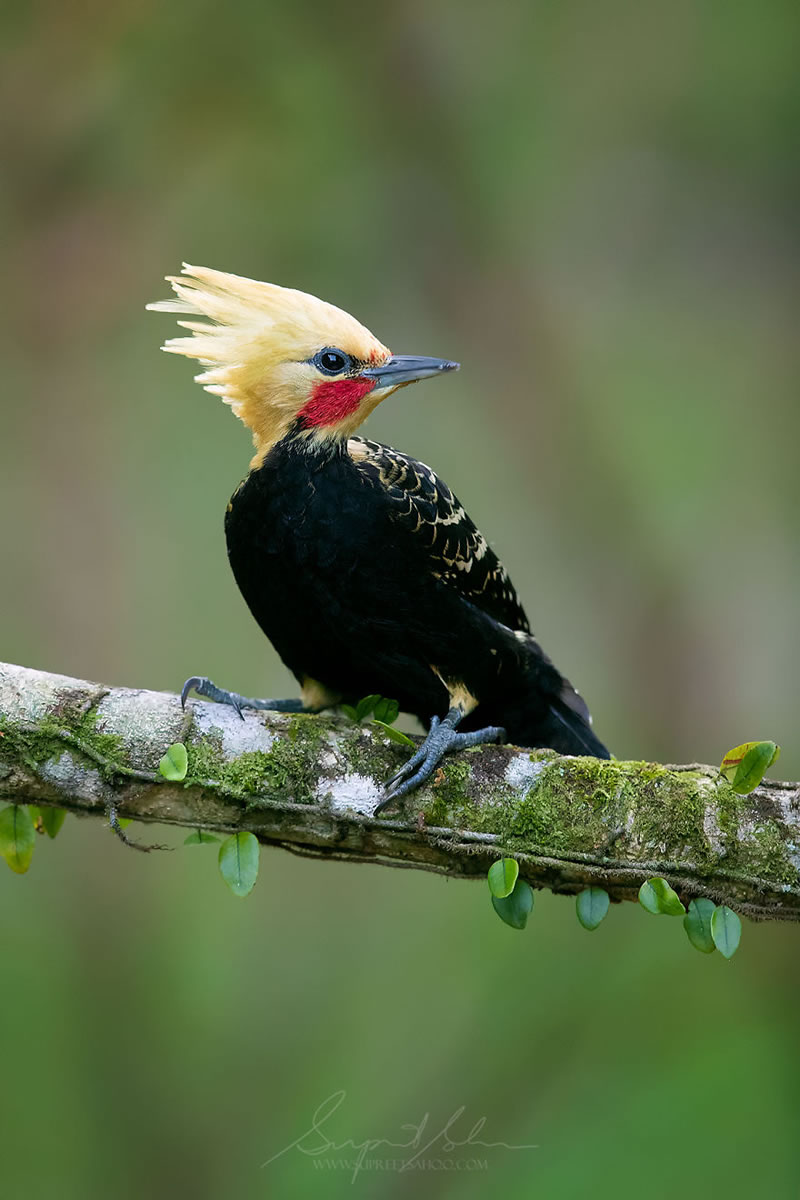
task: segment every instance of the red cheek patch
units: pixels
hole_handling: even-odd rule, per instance
[[[312,391],[311,397],[298,414],[299,419],[306,428],[335,424],[355,412],[358,408],[362,399],[376,386],[376,380],[362,377],[351,379],[333,380],[317,383]]]

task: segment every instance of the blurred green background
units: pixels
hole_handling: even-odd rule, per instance
[[[367,432],[429,461],[459,494],[505,560],[543,644],[589,699],[598,731],[619,757],[715,761],[744,738],[782,742],[781,777],[800,773],[797,515],[799,504],[796,310],[798,163],[797,5],[791,2],[537,3],[252,4],[85,2],[4,6],[0,20],[4,341],[0,476],[0,658],[106,682],[171,690],[196,671],[247,694],[292,694],[294,685],[248,615],[226,565],[221,516],[250,456],[249,437],[227,409],[192,384],[190,364],[157,353],[173,322],[143,311],[183,259],[307,289],[352,311],[398,352],[447,355],[464,364],[457,380],[403,391],[373,416]],[[258,887],[246,902],[231,897],[217,875],[213,849],[137,856],[95,822],[68,821],[56,844],[40,844],[27,878],[0,871],[2,1193],[16,1197],[480,1196],[495,1188],[542,1197],[797,1196],[798,930],[749,924],[734,961],[695,954],[679,926],[625,905],[591,936],[577,926],[571,901],[542,894],[524,935],[498,922],[484,887],[371,867],[312,863],[265,850]],[[359,1177],[293,1152],[260,1166],[305,1131],[316,1107],[338,1089],[347,1097],[328,1127],[332,1140],[407,1139],[401,1127],[430,1113],[431,1136],[463,1105],[454,1138],[485,1116],[484,1140],[537,1144],[538,1150],[465,1152],[487,1168],[397,1172],[384,1163]]]

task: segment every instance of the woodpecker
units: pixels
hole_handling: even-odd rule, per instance
[[[356,431],[382,400],[408,384],[454,372],[460,364],[444,359],[393,354],[367,328],[341,309],[296,290],[184,263],[182,277],[167,276],[177,297],[147,307],[188,317],[177,322],[190,333],[167,340],[162,349],[199,360],[204,369],[195,380],[225,401],[252,432],[255,451],[248,473],[226,506],[225,531],[231,569],[250,611],[300,685],[300,699],[252,699],[219,687],[206,677],[193,675],[183,686],[182,703],[191,691],[234,707],[313,713],[375,693],[398,700],[401,711],[416,715],[428,732],[423,744],[388,783],[376,813],[424,782],[450,750],[505,740],[529,747],[549,747],[566,754],[609,758],[609,752],[592,731],[588,706],[534,639],[524,610],[503,565],[448,486],[426,465],[390,447],[358,436]]]

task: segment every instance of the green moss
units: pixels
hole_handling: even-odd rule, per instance
[[[36,768],[39,764],[63,753],[66,747],[64,740],[54,737],[55,730],[50,722],[42,721],[40,726],[34,731],[23,731],[11,725],[5,717],[0,716],[0,732],[2,736],[2,756],[5,760],[22,764],[32,769]]]
[[[752,801],[750,797],[737,794],[726,782],[720,782],[716,790],[717,820],[724,842],[726,867],[782,884],[796,885],[800,876],[800,871],[793,860],[792,851],[779,824],[771,818],[766,818],[745,834],[745,844],[740,839],[742,817],[752,818]]]
[[[108,766],[100,766],[101,772],[108,777],[114,774],[113,766],[130,767],[130,760],[120,735],[103,732],[98,726],[99,717],[95,707],[82,716],[74,728],[74,732],[79,741],[90,750],[107,761]]]
[[[441,765],[441,776],[435,777],[433,786],[434,800],[422,811],[426,824],[434,826],[451,826],[457,828],[471,828],[479,831],[484,814],[480,808],[469,798],[466,785],[471,776],[472,766],[468,756],[464,759],[445,760]]]
[[[625,791],[626,807],[632,812],[633,820],[630,835],[634,842],[647,847],[650,854],[670,859],[688,858],[699,868],[709,867],[717,858],[704,828],[704,816],[707,803],[699,785],[700,773],[685,772],[677,775],[656,764],[636,763],[634,774],[626,778]]]
[[[2,753],[4,758],[16,760],[33,769],[42,763],[68,752],[75,757],[89,758],[106,779],[120,773],[116,768],[125,768],[131,765],[120,735],[105,733],[97,727],[98,715],[95,706],[84,712],[85,700],[80,698],[57,705],[52,714],[42,719],[34,730],[23,730],[11,725],[6,718],[0,717],[0,730],[3,734]]]
[[[800,873],[792,858],[790,851],[779,825],[774,821],[769,821],[752,833],[752,841],[747,851],[748,872],[777,883],[792,885],[797,885]]]
[[[326,741],[326,735],[331,726],[331,719],[310,714],[296,714],[291,717],[289,728],[288,739],[291,743],[300,743],[307,749],[315,748],[320,749]]]
[[[286,737],[277,737],[269,751],[246,751],[232,761],[227,761],[223,755],[221,733],[212,729],[207,735],[187,746],[188,756],[187,785],[200,784],[210,781],[257,806],[258,798],[288,798],[297,803],[310,803],[314,799],[312,785],[317,774],[316,759],[326,739],[325,725],[316,718],[300,715],[293,717]]]
[[[720,782],[717,787],[715,796],[717,825],[727,844],[728,855],[738,841],[738,835],[740,820],[747,806],[747,797],[737,794],[726,782]]]
[[[448,806],[452,806],[462,803],[466,800],[465,786],[471,774],[471,764],[466,760],[446,760],[439,769],[441,773],[439,780],[435,785],[438,797]]]
[[[557,853],[573,850],[588,852],[608,843],[613,804],[609,802],[614,790],[608,786],[610,765],[589,759],[580,759],[570,763],[568,769],[556,761],[546,765],[540,777],[521,800],[517,800],[499,810],[494,824],[510,846],[526,844],[545,848]]]
[[[703,828],[705,801],[697,780],[685,772],[678,776],[656,763],[621,763],[584,758],[565,761],[547,755],[530,757],[542,763],[542,774],[522,798],[510,792],[504,801],[498,790],[502,782],[489,781],[493,802],[476,807],[469,798],[468,785],[470,765],[467,759],[447,767],[447,776],[425,813],[428,824],[466,826],[477,831],[497,833],[509,847],[523,849],[535,846],[556,853],[607,853],[618,837],[623,836],[627,854],[645,847],[648,857],[687,858],[702,868],[710,865],[716,856]]]
[[[666,860],[689,861],[701,870],[712,871],[718,864],[782,884],[796,885],[800,875],[780,824],[767,818],[740,840],[741,820],[746,813],[752,821],[752,799],[738,795],[722,781],[709,793],[708,777],[702,772],[673,773],[658,764],[640,762],[622,763],[577,759],[550,762],[525,796],[499,805],[483,805],[469,827],[497,833],[510,848],[540,847],[556,853],[604,853],[621,833],[625,857],[635,857],[637,850]],[[722,855],[705,833],[704,818],[707,805],[714,809],[723,841]],[[432,805],[431,822],[447,824],[447,805]]]
[[[286,752],[286,743],[279,741],[270,752],[258,751],[244,752],[226,768],[225,781],[235,790],[251,796],[257,796],[273,790],[282,793],[297,790],[292,787],[290,757]]]
[[[222,732],[213,730],[200,739],[187,743],[187,756],[188,760],[185,786],[200,785],[208,781],[220,781],[226,769],[226,762],[222,750]]]
[[[331,726],[337,731],[337,754],[344,764],[347,771],[370,777],[379,782],[389,778],[414,751],[409,747],[405,748],[392,742],[381,733],[373,733],[372,729],[353,723],[344,724],[337,722]]]
[[[684,774],[678,777],[656,763],[624,763],[584,758],[546,763],[542,774],[523,799],[512,802],[499,811],[496,831],[519,843],[527,842],[560,853],[572,850],[603,853],[622,832],[629,847],[646,846],[650,857],[654,851],[666,858],[690,856],[699,866],[710,862],[713,855],[703,827],[704,801],[697,785]]]

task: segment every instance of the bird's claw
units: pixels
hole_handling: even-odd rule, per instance
[[[197,690],[200,695],[203,684],[209,682],[203,677],[194,676],[187,679],[184,683],[180,693],[181,707],[185,709],[189,693],[193,690]]]
[[[182,687],[180,696],[182,708],[186,707],[186,702],[190,692],[194,691],[199,695],[221,703],[229,704],[243,721],[245,719],[242,710],[241,698],[238,694],[226,691],[218,687],[207,677],[194,676],[187,679]]]
[[[387,783],[385,793],[374,811],[377,816],[392,802],[407,794],[425,782],[434,772],[444,756],[451,751],[486,743],[501,742],[505,736],[505,730],[500,727],[487,727],[481,730],[465,733],[457,732],[456,727],[463,715],[456,710],[451,710],[442,722],[435,715],[431,721],[429,732],[423,744]]]

